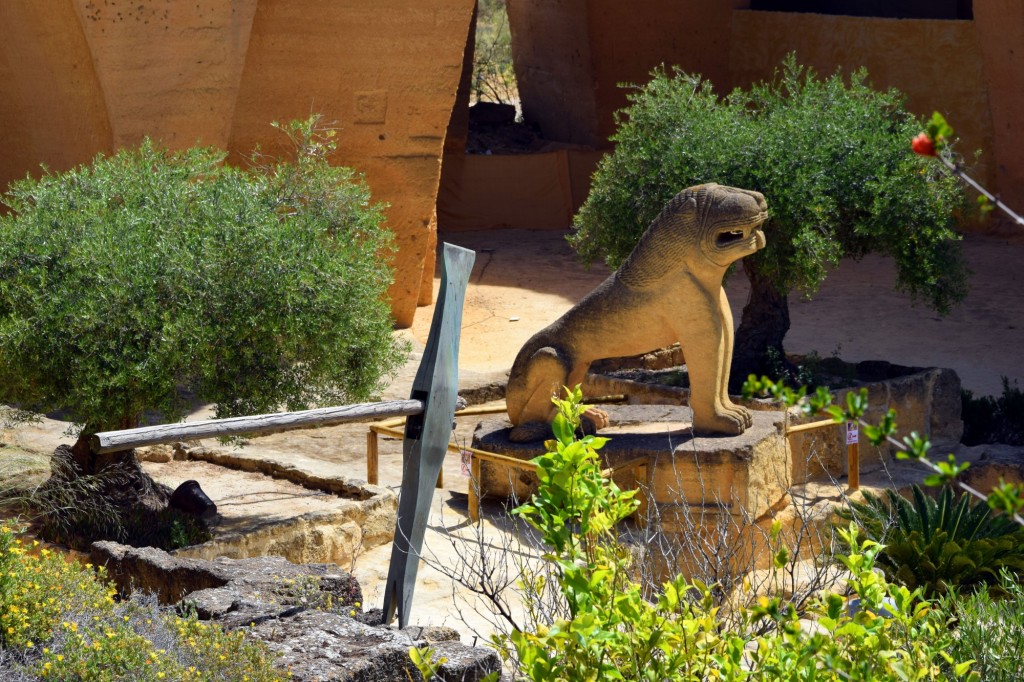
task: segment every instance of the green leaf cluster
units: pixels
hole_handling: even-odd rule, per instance
[[[812,294],[840,259],[875,252],[893,256],[897,269],[897,287],[944,313],[964,296],[966,271],[956,240],[954,213],[962,206],[963,194],[957,180],[910,150],[910,140],[922,127],[903,107],[903,96],[895,90],[877,91],[868,86],[866,72],[859,70],[845,79],[840,72],[823,80],[788,56],[773,80],[721,97],[698,75],[656,69],[648,83],[630,94],[631,105],[619,114],[615,151],[603,159],[596,172],[589,197],[576,216],[570,240],[586,263],[601,259],[616,267],[630,252],[645,229],[669,199],[685,187],[712,182],[760,191],[767,197],[771,216],[765,228],[768,246],[750,259],[755,272],[783,295],[795,289]]]
[[[952,590],[937,601],[939,606],[955,624],[957,635],[953,640],[949,652],[954,659],[974,659],[973,667],[986,682],[1016,682],[1024,677],[1024,589],[1016,577],[1003,570],[1000,576],[996,596],[985,590],[968,593]]]
[[[635,500],[601,476],[596,452],[604,442],[591,436],[578,441],[575,434],[583,408],[578,388],[563,401],[556,400],[555,439],[548,442],[548,453],[536,459],[541,484],[530,502],[517,511],[540,531],[551,551],[546,555],[566,604],[563,617],[494,640],[500,651],[518,661],[518,673],[530,680],[558,681],[637,680],[653,681],[726,680],[736,681],[821,680],[947,680],[946,670],[972,680],[969,661],[956,660],[944,652],[951,639],[944,614],[921,597],[921,591],[891,584],[873,568],[881,547],[876,541],[859,539],[856,525],[841,530],[851,551],[842,560],[851,573],[849,584],[861,605],[852,613],[841,596],[830,594],[811,601],[808,612],[818,623],[810,627],[794,607],[774,597],[761,597],[752,608],[741,608],[728,625],[715,606],[711,587],[679,577],[667,582],[650,598],[632,577],[630,556],[616,541],[614,525],[634,508]],[[776,566],[790,561],[787,551],[775,553]],[[538,580],[538,576],[526,575],[524,581]]]
[[[367,400],[403,358],[403,349],[391,337],[392,322],[384,295],[393,276],[385,260],[392,247],[380,205],[371,203],[367,185],[353,170],[328,164],[334,133],[318,128],[316,116],[280,126],[295,142],[296,157],[248,169],[225,165],[225,153],[208,147],[169,152],[151,140],[72,170],[14,182],[2,199],[10,211],[0,219],[0,400],[38,411],[65,409],[85,432],[135,425],[144,412],[157,411],[166,422],[180,418],[194,398],[216,403],[218,417]]]
[[[591,560],[604,549],[603,540],[614,536],[617,523],[634,512],[639,503],[635,498],[636,491],[623,491],[612,481],[606,480],[601,474],[598,451],[609,439],[589,435],[577,441],[575,433],[580,426],[583,406],[580,388],[576,387],[566,400],[556,400],[557,412],[552,422],[555,439],[545,442],[548,452],[531,461],[536,464],[539,484],[544,493],[533,496],[530,501],[513,511],[540,532],[545,543],[551,546],[557,555],[565,555],[561,572],[576,572],[576,561],[583,559]]]
[[[942,595],[953,588],[970,590],[997,585],[1004,570],[1019,576],[1024,572],[1024,529],[1008,516],[996,513],[990,506],[966,493],[956,494],[951,486],[944,486],[936,498],[926,495],[919,486],[914,484],[910,501],[893,490],[887,490],[883,497],[864,491],[864,502],[852,501],[837,513],[842,517],[856,522],[867,537],[885,545],[878,558],[878,564],[890,579],[913,588],[921,588],[925,595]]]

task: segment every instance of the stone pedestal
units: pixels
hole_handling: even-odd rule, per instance
[[[624,405],[602,407],[610,414],[610,426],[599,433],[611,439],[601,451],[604,466],[613,467],[639,457],[647,457],[651,466],[650,500],[659,505],[708,505],[758,519],[779,504],[790,485],[792,471],[787,445],[782,433],[783,414],[779,412],[754,412],[754,425],[739,437],[694,437],[691,430],[691,413],[688,407],[669,405]],[[508,440],[509,421],[499,418],[482,421],[474,433],[473,448],[527,460],[543,453],[543,443],[514,443]],[[524,501],[533,492],[537,479],[533,473],[518,471],[484,462],[480,483],[482,495],[514,497]],[[617,483],[624,487],[635,487],[637,483],[632,470],[615,475]]]
[[[704,579],[743,567],[757,567],[770,557],[764,546],[772,520],[787,510],[793,471],[789,448],[783,433],[783,412],[754,411],[754,423],[744,434],[734,437],[695,437],[691,430],[691,413],[688,407],[671,405],[602,406],[610,415],[610,426],[599,433],[611,440],[600,450],[604,467],[614,467],[639,457],[648,458],[650,475],[646,529],[624,530],[621,539],[642,549],[645,578],[659,582],[679,572]],[[543,443],[513,443],[508,440],[509,423],[504,417],[481,421],[474,434],[473,448],[527,460],[543,453]],[[479,482],[482,495],[513,497],[524,502],[537,486],[536,474],[484,462]],[[647,481],[638,481],[634,470],[616,472],[615,481],[622,489],[647,488]]]

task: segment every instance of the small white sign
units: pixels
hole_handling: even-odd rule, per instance
[[[857,444],[859,441],[859,427],[857,422],[853,421],[847,421],[846,440],[847,445]]]
[[[467,477],[471,476],[472,457],[472,453],[466,450],[461,450],[461,475]]]

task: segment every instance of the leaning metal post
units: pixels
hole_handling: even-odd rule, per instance
[[[424,401],[424,413],[407,418],[403,445],[403,472],[396,529],[384,598],[384,623],[391,624],[397,611],[400,627],[407,627],[433,490],[444,460],[453,424],[458,384],[458,356],[463,303],[475,257],[475,252],[445,243],[443,253],[440,290],[425,350],[412,387],[411,398]]]

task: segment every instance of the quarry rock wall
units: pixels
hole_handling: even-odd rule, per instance
[[[194,0],[187,3],[168,0],[12,0],[0,4],[0,185],[39,171],[41,163],[59,172],[150,136],[174,150],[200,143],[228,149],[231,162],[243,162],[257,143],[266,155],[287,155],[289,141],[268,124],[318,114],[341,131],[334,163],[353,166],[365,174],[375,200],[390,203],[386,219],[396,238],[395,281],[389,292],[397,325],[411,324],[424,279],[432,279],[436,223],[434,214],[443,144],[462,70],[474,0],[382,0],[377,2],[309,0]]]

